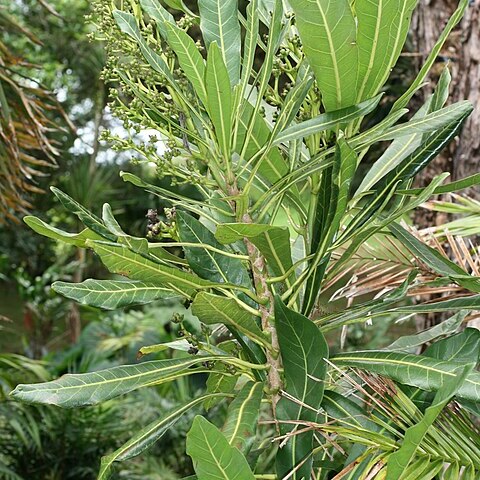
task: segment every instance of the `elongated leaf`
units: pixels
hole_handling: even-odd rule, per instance
[[[245,101],[241,116],[238,119],[237,143],[235,149],[238,154],[243,153],[243,159],[247,161],[257,154],[268,141],[270,137],[271,132],[264,118],[254,110],[254,107],[249,103]],[[277,147],[272,147],[265,156],[258,170],[258,174],[272,184],[279,180],[288,173],[288,166]],[[250,122],[252,122],[251,129],[251,133],[248,137],[248,143],[245,145]],[[268,190],[268,183],[265,189]]]
[[[255,321],[253,315],[238,305],[235,300],[227,297],[223,297],[204,292],[200,292],[195,297],[192,307],[193,314],[199,318],[204,323],[208,325],[221,324],[232,326],[255,342],[261,345],[265,343],[264,335]]]
[[[305,290],[303,312],[306,316],[310,314],[320,293],[321,285],[329,259],[325,254],[326,250],[337,235],[343,217],[346,213],[349,199],[350,186],[357,167],[357,156],[352,148],[348,144],[344,138],[339,138],[336,147],[334,163],[331,170],[327,170],[322,178],[322,184],[319,191],[315,221],[313,226],[311,252],[316,254],[309,266],[313,271],[306,284]]]
[[[477,364],[480,359],[480,331],[475,328],[468,328],[461,332],[444,339],[436,341],[425,350],[424,355],[430,357],[442,360]]]
[[[126,34],[136,41],[139,47],[141,52],[151,67],[157,72],[164,76],[170,81],[171,85],[175,85],[175,80],[168,67],[168,66],[162,58],[148,46],[147,42],[143,38],[135,18],[132,14],[118,10],[114,10],[113,15],[120,29]]]
[[[115,241],[117,237],[109,232],[107,228],[104,225],[101,219],[94,215],[72,198],[60,190],[55,187],[51,187],[51,190],[66,209],[76,215],[83,224],[88,228],[102,237],[109,240]]]
[[[231,223],[219,225],[215,233],[215,237],[220,243],[227,244],[233,243],[244,238],[250,239],[253,243],[265,257],[268,265],[276,276],[286,276],[285,281],[289,286],[294,282],[295,276],[294,272],[288,276],[286,275],[293,265],[292,261],[290,241],[290,234],[287,228],[280,227],[264,224]]]
[[[440,413],[462,386],[471,372],[473,365],[462,368],[459,372],[458,376],[446,379],[445,382],[437,392],[431,406],[427,408],[420,422],[408,429],[405,434],[401,447],[388,457],[386,480],[395,480],[404,478],[405,470],[408,466],[413,458],[418,447]]]
[[[223,433],[231,445],[238,448],[241,452],[246,453],[249,451],[254,439],[260,409],[260,405],[263,395],[263,384],[259,382],[255,383],[248,382],[235,397],[228,409],[226,421],[222,429]]]
[[[176,215],[179,235],[181,242],[190,243],[198,243],[199,247],[189,246],[184,248],[186,257],[189,264],[193,271],[203,278],[214,282],[223,283],[229,283],[245,287],[251,287],[251,281],[248,271],[241,260],[228,256],[203,248],[202,244],[210,245],[220,251],[226,251],[226,247],[216,240],[214,234],[195,218],[187,213],[178,211]]]
[[[386,81],[401,52],[408,34],[412,12],[419,0],[381,0],[373,2],[369,0],[356,0],[355,5],[355,12],[357,20],[358,70],[357,102],[376,94]]]
[[[203,417],[197,416],[194,420],[192,427],[187,436],[187,454],[192,458],[197,476],[199,480],[254,480],[255,478],[245,458],[239,450],[235,447],[230,445],[224,435],[212,424]]]
[[[161,5],[160,0],[140,0],[141,7],[151,18],[155,20],[159,32],[163,38],[166,38],[166,32],[165,28],[164,23],[175,25],[175,20],[172,14]]]
[[[446,193],[450,193],[459,191],[463,189],[469,188],[480,184],[480,174],[474,174],[460,180],[449,183],[445,185],[440,186],[436,188],[433,194],[438,195]],[[416,189],[411,189],[403,191],[399,191],[398,193],[409,195],[416,195],[422,192],[422,188]]]
[[[435,272],[441,275],[449,277],[455,282],[467,289],[476,293],[480,292],[480,278],[469,275],[466,271],[444,256],[439,252],[418,239],[399,224],[393,223],[388,227],[394,236],[418,258]]]
[[[436,43],[427,58],[415,80],[404,94],[397,100],[392,108],[393,112],[405,107],[418,89],[422,86],[429,71],[436,60],[446,40],[455,26],[460,22],[468,5],[468,0],[460,0],[459,6],[449,20]]]
[[[207,90],[205,84],[205,63],[193,39],[183,30],[173,25],[167,23],[165,26],[167,39],[170,46],[177,56],[180,66],[193,87],[197,95],[203,104],[207,106]]]
[[[238,83],[240,75],[241,51],[241,36],[240,25],[238,19],[238,4],[237,0],[199,0],[198,5],[200,13],[200,25],[205,43],[208,50],[210,49],[212,43],[216,42],[220,51],[221,57],[228,70],[231,85],[234,86]]]
[[[322,100],[326,110],[330,111],[354,105],[356,97],[358,50],[356,43],[356,26],[354,17],[351,10],[349,0],[290,0],[290,4],[295,13],[297,27],[301,37],[305,53],[315,74],[322,96]]]
[[[385,350],[403,350],[405,351],[422,345],[436,339],[441,336],[454,334],[457,331],[468,313],[467,311],[461,311],[453,316],[437,325],[436,325],[429,329],[413,335],[409,335],[401,337],[388,346]]]
[[[121,447],[109,455],[102,457],[100,471],[97,480],[105,480],[111,477],[111,469],[114,463],[127,460],[139,455],[155,443],[180,419],[183,414],[197,405],[210,398],[221,398],[225,395],[217,394],[209,394],[198,397],[183,404],[171,410],[159,419],[152,422],[140,431]]]
[[[382,95],[379,95],[375,97],[358,104],[319,115],[314,118],[291,126],[280,132],[276,137],[274,141],[275,145],[298,139],[305,138],[316,133],[333,129],[339,125],[346,124],[373,111],[377,107]]]
[[[378,160],[376,160],[362,181],[356,192],[355,196],[361,195],[363,192],[367,191],[376,183],[394,168],[405,158],[417,149],[422,144],[422,134],[418,133],[412,133],[409,135],[403,135],[393,141]],[[412,121],[424,118],[429,112],[432,101],[432,97],[430,97],[411,119]]]
[[[33,216],[25,216],[23,220],[32,230],[46,237],[79,247],[86,248],[86,240],[101,240],[103,237],[88,229],[85,229],[78,233],[74,233],[66,232],[50,225],[38,218]]]
[[[277,416],[279,420],[315,421],[323,396],[326,371],[326,363],[324,359],[328,358],[328,346],[322,334],[312,321],[302,315],[287,308],[277,295],[275,299],[275,318],[286,383],[285,390],[288,396],[282,398],[277,406]],[[276,462],[277,477],[281,478],[290,473],[295,467],[304,462],[290,478],[298,480],[309,477],[311,472],[312,460],[311,456],[313,432],[292,435],[286,444],[278,452]],[[280,433],[285,435],[295,430],[294,426],[290,424],[280,423]]]
[[[230,158],[232,100],[231,86],[226,67],[216,43],[215,42],[210,45],[208,52],[205,81],[207,93],[207,103],[209,115],[212,121],[220,148],[227,162]]]
[[[450,378],[458,377],[465,367],[465,363],[443,361],[423,356],[392,352],[374,351],[367,351],[363,352],[354,352],[336,355],[330,360],[336,365],[357,368],[391,378],[396,381],[428,391],[436,391]],[[480,401],[480,373],[474,371],[469,375],[456,394],[461,399]]]
[[[177,293],[168,288],[160,287],[154,284],[142,282],[87,279],[81,283],[54,282],[52,287],[56,292],[79,303],[109,310],[113,310],[119,308],[130,305],[138,305],[147,304],[157,300],[170,300],[180,298]]]
[[[185,295],[190,296],[195,289],[214,285],[213,283],[182,270],[157,263],[139,254],[133,252],[124,246],[104,242],[92,241],[88,241],[87,245],[93,249],[99,256],[102,261],[111,272],[129,277],[131,279],[158,284],[159,286],[172,285],[178,288]]]
[[[30,403],[50,404],[68,408],[97,404],[132,391],[142,387],[160,384],[186,374],[196,372],[189,368],[206,360],[218,359],[218,357],[205,356],[192,358],[174,359],[146,362],[135,365],[125,365],[90,373],[80,374],[67,374],[54,381],[29,385],[19,384],[11,394],[16,399]]]
[[[466,101],[461,101],[425,115],[415,118],[408,122],[391,127],[384,132],[375,137],[375,142],[387,140],[393,140],[400,137],[417,133],[423,133],[436,132],[447,126],[453,124],[467,116],[472,112],[473,108],[470,102]]]
[[[247,7],[247,17],[246,30],[244,44],[244,51],[241,70],[241,78],[240,82],[241,86],[240,94],[240,98],[244,98],[246,89],[248,85],[255,59],[255,56],[258,39],[259,25],[259,13],[258,0],[252,0]]]

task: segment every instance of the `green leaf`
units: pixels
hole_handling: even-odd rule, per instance
[[[95,240],[102,239],[103,237],[88,229],[84,229],[79,233],[74,233],[66,232],[50,225],[38,218],[33,216],[25,216],[23,220],[32,230],[48,238],[61,241],[65,243],[77,246],[77,247],[86,248],[86,240]]]
[[[203,248],[202,245],[209,245],[220,251],[227,251],[225,247],[217,241],[213,233],[209,230],[198,220],[192,216],[184,212],[178,211],[176,215],[177,225],[179,237],[181,242],[190,243],[199,243],[198,247],[190,246],[184,247],[185,255],[189,265],[195,273],[201,277],[210,281],[220,283],[228,283],[249,288],[251,287],[251,281],[247,268],[243,265],[242,260],[228,256]]]
[[[438,195],[442,194],[455,192],[475,186],[480,185],[480,174],[474,174],[460,180],[449,183],[438,187],[434,190],[433,195]],[[418,195],[424,189],[420,188],[410,189],[397,192],[406,195]]]
[[[298,139],[303,139],[309,136],[317,133],[334,129],[340,125],[346,124],[356,119],[364,116],[373,111],[379,104],[382,94],[358,104],[318,115],[314,118],[292,125],[279,133],[274,140],[274,145]]]
[[[329,257],[326,252],[332,241],[337,237],[341,222],[347,210],[351,183],[356,170],[358,159],[356,154],[343,137],[338,139],[335,152],[334,163],[331,170],[327,170],[322,178],[322,184],[319,192],[315,218],[313,225],[311,251],[315,256],[308,266],[314,271],[306,283],[305,290],[303,312],[306,316],[310,314],[320,293],[321,285],[326,269]]]
[[[207,104],[209,115],[214,127],[218,143],[225,160],[228,162],[230,158],[231,147],[232,119],[232,99],[231,86],[226,67],[219,50],[217,44],[212,42],[208,51],[205,79],[207,94]]]
[[[195,471],[199,480],[254,480],[255,478],[249,466],[247,461],[240,451],[235,447],[230,445],[224,435],[212,424],[203,417],[197,416],[194,420],[193,424],[187,436],[187,453],[193,460]]]
[[[150,303],[157,300],[171,300],[180,298],[178,294],[170,289],[161,287],[154,284],[142,282],[86,279],[83,283],[54,282],[52,286],[53,290],[62,295],[79,303],[109,310],[113,310],[119,308],[131,305],[141,305]]]
[[[444,256],[439,252],[418,239],[404,228],[398,224],[392,223],[389,228],[393,235],[413,254],[435,272],[449,278],[458,284],[471,291],[476,293],[480,292],[480,278],[469,275],[466,271]]]
[[[116,462],[128,460],[137,456],[149,448],[161,438],[186,412],[209,398],[225,397],[221,394],[208,394],[196,398],[174,408],[160,418],[152,422],[137,433],[127,442],[114,452],[106,456],[102,457],[100,471],[97,480],[105,480],[110,478],[112,466]]]
[[[429,329],[419,333],[400,337],[386,348],[386,350],[408,350],[412,348],[418,347],[426,343],[436,339],[441,336],[445,336],[453,334],[459,329],[468,313],[468,311],[461,311],[453,316],[437,325],[436,325]]]
[[[322,101],[327,112],[356,104],[356,95],[358,52],[356,41],[356,23],[350,7],[350,0],[290,0],[290,4],[295,13],[296,25],[299,31],[305,53],[314,72],[322,95]]]
[[[477,364],[480,359],[480,331],[475,328],[467,328],[461,332],[444,339],[437,341],[431,345],[424,351],[423,355],[442,360]]]
[[[147,362],[131,365],[119,366],[95,372],[82,374],[67,374],[54,381],[29,385],[19,384],[11,394],[16,399],[30,403],[49,404],[69,408],[88,405],[94,405],[127,393],[142,387],[157,385],[200,370],[193,370],[189,368],[207,360],[219,359],[219,357],[205,356],[201,356],[193,358],[173,359]]]
[[[464,363],[443,361],[423,356],[393,352],[375,351],[366,351],[364,352],[351,352],[334,356],[330,359],[336,366],[357,368],[388,377],[402,384],[413,386],[428,391],[437,391],[448,379],[459,377],[465,365]],[[474,371],[469,375],[456,394],[461,399],[480,401],[480,373]]]
[[[355,194],[356,197],[367,191],[401,162],[405,158],[417,149],[422,144],[422,134],[413,132],[409,135],[403,135],[395,139],[388,147],[378,160],[376,160],[362,181]],[[428,114],[432,101],[431,96],[410,120],[412,121],[423,118]]]
[[[256,322],[253,315],[240,306],[237,301],[231,298],[219,296],[204,292],[201,292],[196,295],[192,305],[192,313],[200,319],[204,323],[208,325],[221,324],[231,326],[248,337],[257,344],[264,345],[266,341],[262,332]]]
[[[105,242],[91,241],[87,241],[87,245],[93,249],[99,256],[102,261],[109,270],[114,273],[126,276],[131,279],[145,282],[158,284],[160,286],[171,286],[176,288],[184,295],[190,297],[195,289],[216,285],[210,282],[185,271],[155,262],[141,255],[131,251],[127,247]]]
[[[76,201],[60,190],[55,187],[50,187],[51,190],[66,209],[78,217],[81,222],[88,228],[102,237],[109,240],[116,241],[117,237],[111,234],[108,229],[104,225],[102,220],[90,212]]]
[[[263,383],[258,382],[256,383],[248,382],[235,397],[233,401],[228,408],[226,421],[222,429],[223,433],[231,445],[237,448],[243,453],[247,453],[250,449],[254,440],[263,392]]]
[[[293,265],[292,261],[289,230],[285,227],[280,227],[264,224],[230,223],[219,225],[215,233],[215,238],[220,242],[224,244],[230,244],[242,239],[247,238],[256,246],[265,258],[268,266],[275,275],[285,277],[285,282],[289,286],[295,281],[295,273],[287,274]]]
[[[419,423],[407,429],[402,444],[399,449],[390,455],[388,459],[386,480],[399,480],[406,477],[404,475],[406,469],[414,457],[418,447],[438,416],[446,405],[448,404],[464,383],[473,369],[473,364],[467,367],[463,366],[457,377],[445,379],[445,382],[437,392],[431,406],[428,407]]]
[[[221,56],[228,72],[232,87],[238,83],[240,75],[241,51],[241,34],[240,25],[238,19],[238,4],[237,0],[199,0],[198,5],[200,16],[200,26],[205,44],[209,51],[212,43],[217,43]]]
[[[141,7],[151,18],[155,20],[159,32],[164,39],[166,37],[166,33],[164,23],[175,25],[175,20],[172,14],[162,6],[159,0],[140,0]]]
[[[376,94],[385,83],[401,52],[408,34],[412,13],[419,0],[382,0],[374,2],[367,0],[356,0],[355,5],[355,11],[357,22],[358,68],[357,102]]]
[[[235,150],[239,154],[243,151],[243,160],[246,162],[256,155],[269,140],[271,132],[265,120],[254,108],[250,103],[244,101],[244,107],[241,114],[238,118],[237,139]],[[279,180],[288,173],[288,166],[277,147],[272,147],[264,157],[257,173],[271,184]],[[252,122],[251,127],[251,133],[248,137],[248,143],[245,145],[250,122]],[[267,184],[265,190],[269,189]]]
[[[240,98],[244,98],[246,89],[249,83],[250,77],[252,73],[252,69],[254,64],[259,32],[259,21],[258,0],[252,0],[248,5],[246,11],[247,15],[246,30],[244,42],[244,51],[241,70],[241,78],[240,83],[241,87],[240,94]]]
[[[455,26],[460,22],[468,5],[468,0],[460,0],[459,6],[449,20],[435,45],[428,56],[415,80],[404,94],[397,100],[392,108],[392,111],[397,111],[405,107],[418,89],[422,86],[429,71],[436,60],[446,40]]]
[[[282,423],[281,420],[294,421],[316,421],[317,413],[322,401],[327,367],[325,360],[329,356],[328,346],[323,335],[315,324],[301,314],[287,308],[277,295],[275,299],[275,320],[283,365],[286,385],[285,390],[288,396],[283,396],[277,406],[277,417],[280,421],[279,429],[282,436],[294,431],[298,428],[290,424]],[[292,435],[287,442],[277,453],[276,464],[277,477],[281,478],[292,472],[295,467],[300,466],[290,478],[298,480],[309,477],[311,472],[312,460],[311,456],[313,433],[309,432]]]
[[[183,30],[169,23],[165,24],[167,40],[170,46],[177,56],[180,66],[193,87],[197,95],[203,104],[207,106],[207,90],[205,84],[205,70],[206,72],[205,62],[200,53],[193,39]]]
[[[137,42],[141,52],[151,67],[169,80],[171,85],[175,85],[176,81],[170,71],[168,66],[162,58],[148,46],[147,42],[143,38],[135,18],[132,14],[118,10],[114,10],[113,15],[121,31],[129,36]]]

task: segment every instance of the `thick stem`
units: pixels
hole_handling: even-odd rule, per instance
[[[253,243],[249,239],[245,238],[244,240],[250,260],[257,296],[268,301],[265,305],[260,305],[259,308],[261,315],[262,330],[268,334],[270,338],[273,351],[266,351],[267,362],[270,366],[268,376],[268,384],[272,397],[272,406],[274,418],[276,418],[276,406],[280,398],[280,391],[282,387],[282,380],[280,375],[281,365],[279,350],[278,336],[274,322],[274,298],[267,282],[268,277],[266,263],[264,257]],[[243,218],[244,223],[252,223],[251,217],[247,214]]]

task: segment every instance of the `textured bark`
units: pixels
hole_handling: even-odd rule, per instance
[[[433,177],[443,172],[450,172],[452,181],[480,172],[480,0],[471,0],[463,19],[447,41],[430,76],[430,86],[423,90],[423,101],[434,85],[447,61],[452,75],[449,103],[468,99],[476,109],[467,120],[459,137],[419,176],[418,185],[423,186],[429,183]],[[458,0],[420,0],[412,21],[412,31],[413,49],[418,55],[417,69],[419,68],[434,45],[446,23],[458,5]],[[417,209],[415,224],[421,228],[445,223],[448,219],[446,214],[433,212],[423,209]],[[442,318],[437,316],[420,319],[417,323],[419,328],[424,328],[436,323]],[[480,191],[477,187],[461,192],[474,198],[480,199]]]
[[[466,99],[476,108],[466,122],[459,138],[441,155],[431,165],[420,177],[420,183],[424,185],[435,175],[444,171],[450,172],[454,181],[480,171],[480,0],[472,0],[461,23],[448,40],[430,76],[431,85],[435,85],[444,64],[448,61],[452,75],[451,92],[449,102],[451,103]],[[423,62],[434,45],[446,23],[458,4],[458,0],[421,0],[412,21],[413,50],[418,53],[418,67]],[[431,225],[432,221],[439,225],[446,218],[441,216],[437,218],[428,212],[422,212],[418,219],[420,227]],[[463,192],[476,198],[480,198],[479,188]],[[428,88],[424,88],[424,95],[428,94]]]

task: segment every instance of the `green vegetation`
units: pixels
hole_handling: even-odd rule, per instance
[[[93,156],[66,189],[54,187],[56,222],[30,215],[23,219],[34,232],[56,241],[83,266],[80,271],[63,267],[52,285],[50,304],[33,295],[42,322],[55,315],[54,307],[70,308],[70,318],[78,318],[78,308],[59,300],[54,291],[96,316],[63,359],[50,357],[50,374],[41,364],[5,355],[5,394],[10,391],[3,419],[19,412],[25,427],[3,421],[9,447],[0,464],[12,478],[32,476],[32,470],[18,471],[18,462],[30,447],[42,451],[44,441],[73,415],[71,438],[86,430],[82,440],[88,445],[92,418],[105,428],[79,462],[89,471],[72,470],[55,455],[38,456],[54,478],[92,478],[93,456],[103,457],[95,469],[98,478],[168,478],[154,459],[181,458],[175,474],[200,480],[307,479],[475,479],[480,475],[480,434],[475,418],[480,398],[480,332],[465,326],[480,308],[480,278],[475,250],[462,239],[476,227],[453,222],[430,234],[417,231],[405,221],[415,209],[440,193],[455,192],[479,184],[479,175],[446,184],[447,173],[440,173],[425,187],[413,189],[415,179],[458,134],[473,108],[466,100],[447,105],[451,77],[446,65],[434,92],[421,107],[410,113],[411,100],[423,84],[442,46],[468,5],[462,0],[415,80],[393,102],[384,92],[406,41],[416,1],[326,0],[251,0],[244,9],[236,0],[160,1],[93,1],[95,36],[105,43],[106,59],[102,79],[112,86],[110,109],[129,135],[112,123],[100,136],[115,151],[137,155],[132,165],[124,164],[118,191]],[[445,312],[454,315],[426,331],[368,343],[354,340],[356,330],[373,322],[376,328],[414,315],[427,314],[441,318]],[[149,209],[146,237],[123,209],[133,197],[146,210],[160,201],[164,211]],[[433,204],[436,209],[452,208],[472,216],[478,206],[465,200],[457,205]],[[87,251],[104,264],[87,267]],[[15,372],[33,372],[33,377],[19,383]],[[180,432],[186,435],[179,442],[167,440]],[[49,418],[48,428],[39,428],[40,418]],[[442,244],[448,243],[454,253],[449,258]]]

